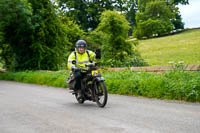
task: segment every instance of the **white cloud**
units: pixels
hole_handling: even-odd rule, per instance
[[[183,19],[183,21],[185,24],[185,28],[191,28],[200,27],[200,1],[198,0],[189,0],[189,5],[179,5],[178,7]]]

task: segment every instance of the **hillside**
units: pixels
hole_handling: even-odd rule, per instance
[[[200,29],[195,29],[191,30],[188,30],[178,34],[169,36],[151,39],[145,40],[140,40],[139,43],[138,50],[141,54],[144,59],[149,65],[156,66],[165,65],[169,65],[169,62],[176,62],[183,61],[185,65],[186,64],[200,64]]]

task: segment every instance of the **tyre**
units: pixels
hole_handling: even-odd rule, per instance
[[[77,93],[75,94],[76,100],[77,100],[79,104],[83,104],[85,100],[83,98],[79,99],[77,97]]]
[[[99,107],[103,107],[107,104],[107,100],[108,98],[106,86],[104,82],[98,82],[96,85],[96,97],[95,95],[96,102]]]

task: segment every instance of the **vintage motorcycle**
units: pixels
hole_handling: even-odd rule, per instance
[[[87,74],[86,75],[81,81],[81,86],[83,97],[84,98],[78,99],[77,96],[77,91],[71,91],[72,94],[75,95],[76,99],[77,99],[78,103],[82,104],[87,100],[91,101],[96,102],[99,107],[104,107],[107,103],[108,96],[104,78],[101,76],[100,69],[102,68],[98,67],[97,68],[98,63],[90,63],[92,64],[88,64],[85,66],[89,68],[88,69],[84,68],[79,68],[79,71],[83,71]],[[70,74],[71,80],[72,78],[71,83],[73,79],[73,72],[71,72]],[[69,84],[70,80],[68,80],[68,85],[72,87],[69,88],[71,88],[74,86]],[[76,62],[72,63],[75,64],[75,63]]]

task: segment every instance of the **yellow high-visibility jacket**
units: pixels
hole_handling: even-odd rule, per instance
[[[79,54],[76,48],[75,51],[74,51],[69,55],[68,60],[67,68],[70,70],[71,70],[71,66],[75,66],[81,68],[88,68],[84,65],[89,64],[90,64],[90,61],[96,61],[96,54],[94,52],[90,51],[91,50],[84,50],[86,51],[82,54]],[[74,60],[76,61],[76,65],[72,64],[72,61]],[[75,54],[74,52],[76,52],[76,56]],[[87,51],[88,51],[88,55],[87,52]]]

